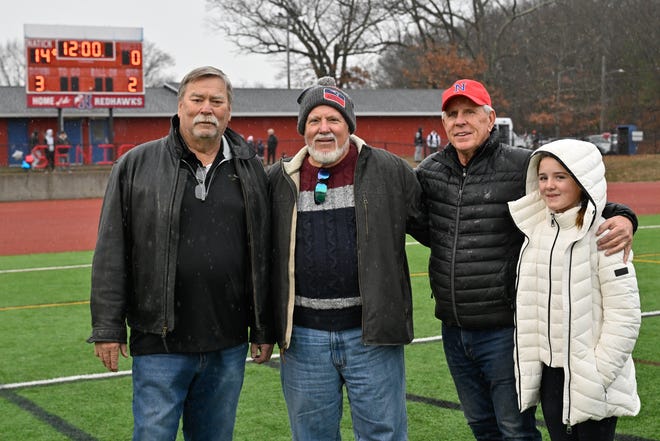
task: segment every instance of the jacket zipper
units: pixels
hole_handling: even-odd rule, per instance
[[[520,366],[520,362],[518,340],[517,311],[514,302],[514,340],[515,344],[514,346],[515,352],[514,354],[516,362],[516,367],[518,374],[518,390],[521,391],[522,389],[522,378]],[[515,291],[517,294],[519,283],[519,277],[521,265],[522,257],[525,251],[529,244],[529,238],[525,233],[525,239],[526,239],[521,248],[520,257],[517,264],[516,274]],[[522,394],[518,394],[518,404],[519,408],[522,408]]]
[[[571,362],[570,358],[571,348],[572,315],[572,307],[571,298],[572,294],[571,290],[572,270],[572,261],[574,248],[577,242],[573,242],[571,245],[570,250],[568,266],[568,279],[566,284],[568,292],[567,296],[568,298],[568,304],[562,307],[568,308],[568,323],[565,324],[568,328],[567,348],[565,352],[565,356],[567,369],[565,371],[565,379],[568,392],[568,401],[567,406],[568,410],[567,415],[567,426],[566,430],[567,434],[571,434],[572,430],[570,421],[571,409],[571,398],[572,398],[570,385],[572,380],[571,369]]]
[[[368,218],[368,202],[366,194],[363,194],[362,199],[362,203],[364,208],[365,214],[365,220]],[[365,229],[365,239],[368,239],[369,231],[368,224],[369,223],[365,221],[364,223]]]
[[[357,183],[360,182],[358,174],[361,170],[361,162],[360,151],[358,151],[358,157],[355,164],[353,183],[354,193],[354,199],[355,221],[357,241],[359,242],[360,233],[359,232],[360,226],[363,225],[365,232],[365,242],[368,241],[369,231],[368,220],[368,200],[366,192],[362,192],[360,196],[357,193]],[[359,269],[362,267],[360,253],[357,253],[358,265],[358,291],[362,302],[361,326],[363,331],[362,334],[362,341],[365,341],[364,335],[365,335],[367,329],[364,312],[366,308],[362,294],[361,286],[363,285],[361,278],[362,273]],[[356,198],[360,197],[364,210],[364,215],[363,219],[359,219],[358,201]]]
[[[458,314],[456,304],[455,279],[456,254],[457,248],[459,223],[463,191],[467,176],[467,168],[463,166],[462,180],[459,189],[456,205],[456,212],[454,230],[454,235],[452,249],[452,260],[450,270],[450,289],[452,301],[452,307],[457,326],[462,326]]]
[[[246,188],[243,184],[240,171],[240,161],[235,161],[235,169],[239,182],[244,200],[246,215],[247,232],[248,242],[248,249],[250,254],[252,287],[252,304],[255,322],[254,324],[256,329],[260,329],[261,325],[257,308],[257,278],[256,273],[257,263],[255,260],[255,253],[253,249],[254,241],[253,236],[253,227],[251,219],[251,212],[250,205],[246,202],[249,200]],[[229,160],[228,158],[224,158],[216,167],[213,171],[209,183],[209,187],[211,183],[216,171],[222,163]]]
[[[294,249],[296,245],[296,236],[295,231],[293,228],[294,216],[297,223],[297,209],[299,193],[299,188],[285,169],[283,160],[281,158],[280,163],[280,170],[292,193],[293,204],[292,217],[290,221],[289,253],[288,260],[295,259],[295,253],[292,257],[290,250]],[[294,269],[294,274],[288,277],[287,284],[287,307],[286,316],[287,314],[284,341],[284,350],[288,349],[291,340],[292,332],[293,312],[294,306],[290,295],[291,293],[292,286],[295,287],[295,265],[293,265]],[[299,168],[296,172],[300,173]]]
[[[568,272],[568,278],[566,285],[568,292],[568,303],[567,307],[562,300],[562,309],[568,308],[568,322],[563,325],[568,327],[568,336],[564,353],[565,364],[568,368],[564,370],[565,378],[565,387],[568,392],[568,403],[564,403],[567,409],[566,430],[566,434],[572,434],[572,427],[570,422],[571,406],[571,391],[570,384],[572,380],[570,365],[571,339],[571,315],[572,311],[571,304],[571,285],[570,281],[572,276],[572,259],[575,242],[571,243],[571,250],[569,255]],[[554,239],[550,254],[549,273],[549,286],[548,309],[548,342],[550,350],[550,362],[552,362],[552,348],[550,336],[550,301],[552,285],[551,270],[552,270],[553,252],[560,233],[560,227],[553,212],[551,215],[552,219],[551,225],[557,227],[557,232]],[[563,288],[563,276],[562,278],[562,290]]]
[[[163,303],[163,325],[161,331],[161,339],[166,353],[170,352],[166,341],[166,337],[169,330],[168,315],[168,296],[174,296],[173,292],[168,294],[169,278],[174,276],[170,274],[169,268],[170,266],[171,248],[170,244],[171,238],[171,231],[172,217],[174,210],[174,206],[176,198],[178,183],[178,167],[177,169],[177,179],[174,178],[172,196],[170,202],[170,207],[168,215],[168,223],[166,245],[167,243],[166,260],[166,266],[167,270],[163,273],[166,299]]]
[[[554,251],[560,231],[560,227],[556,220],[554,212],[551,215],[551,227],[556,227],[557,229],[550,251],[548,270],[548,288],[547,311],[547,338],[550,358],[549,365],[551,368],[553,356],[551,334],[551,319],[552,311],[551,307],[552,291],[552,277],[553,257]]]
[[[223,160],[214,167],[212,169],[209,179],[204,181],[205,189],[205,196],[202,202],[204,202],[206,197],[207,197],[214,177],[217,171],[221,164],[229,160],[228,158],[224,158]],[[195,180],[197,181],[197,179],[195,171],[191,164],[184,159],[181,159],[182,162],[185,163],[192,174]]]

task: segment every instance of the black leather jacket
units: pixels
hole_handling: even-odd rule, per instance
[[[93,260],[91,296],[92,334],[88,342],[126,342],[127,335],[126,325],[144,332],[164,335],[175,328],[174,305],[175,280],[179,234],[179,209],[189,171],[179,163],[185,148],[178,134],[179,119],[174,115],[170,132],[166,137],[139,145],[121,157],[114,166],[110,176],[103,204],[97,242]],[[240,136],[228,128],[224,135],[229,143],[237,175],[241,181],[246,211],[250,264],[250,339],[253,343],[273,343],[272,312],[269,300],[268,273],[268,252],[270,248],[268,192],[267,179],[262,165]]]
[[[436,303],[435,316],[447,325],[475,329],[484,329],[513,326],[516,268],[523,237],[511,218],[507,203],[524,196],[527,166],[531,151],[498,143],[498,130],[494,130],[465,167],[460,163],[455,148],[450,144],[442,151],[428,157],[415,169],[423,190],[429,218],[429,231],[426,237],[415,235],[421,242],[430,246],[429,275],[432,292]],[[622,205],[608,204],[603,214],[607,218],[617,215],[623,215],[629,218],[636,230],[637,218],[630,209]]]
[[[354,182],[355,211],[356,215],[359,289],[362,300],[362,340],[364,344],[379,345],[397,345],[409,343],[413,339],[412,294],[405,248],[407,227],[423,214],[420,209],[421,189],[410,166],[401,159],[383,150],[369,147],[360,139],[353,135],[350,140],[359,147]],[[307,159],[307,148],[305,147],[289,161],[281,161],[269,169],[268,174],[271,188],[273,253],[271,272],[279,348],[288,349],[292,330],[295,289],[295,261],[297,202],[302,161]]]

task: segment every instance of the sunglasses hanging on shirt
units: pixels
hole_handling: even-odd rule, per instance
[[[329,170],[322,168],[318,171],[317,177],[317,181],[314,192],[314,200],[317,205],[321,204],[325,201],[328,189],[328,182],[330,175]]]
[[[195,196],[198,200],[205,201],[207,196],[207,192],[205,184],[205,181],[207,173],[207,169],[202,166],[198,166],[195,173],[195,177],[197,181],[195,188]]]

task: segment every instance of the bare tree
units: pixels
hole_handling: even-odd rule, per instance
[[[334,77],[340,87],[365,84],[369,79],[368,65],[371,59],[379,55],[386,46],[398,42],[396,25],[391,20],[389,2],[374,0],[318,0],[314,2],[303,0],[206,0],[209,8],[218,12],[210,24],[217,29],[223,31],[240,50],[260,54],[286,54],[296,60],[295,65],[304,67],[296,75],[303,85],[313,78],[324,76]],[[287,71],[293,63],[287,62]]]
[[[511,79],[515,79],[515,87],[510,87],[507,94],[514,106],[508,108],[510,115],[528,127],[542,128],[545,134],[551,136],[578,136],[603,130],[607,131],[615,129],[617,124],[636,122],[649,131],[654,127],[660,98],[658,68],[660,53],[656,40],[660,38],[656,18],[660,10],[660,2],[641,0],[556,0],[555,4],[544,9],[542,13],[523,17],[505,41],[511,56],[494,75],[497,83],[511,85]]]
[[[17,40],[10,40],[5,43],[0,45],[0,85],[7,86],[23,86],[25,83],[25,55],[23,49],[23,45]]]
[[[418,36],[418,40],[423,49],[437,49],[438,43],[444,43],[458,49],[460,54],[475,61],[483,59],[487,67],[487,72],[492,72],[503,58],[507,57],[507,47],[502,47],[502,39],[512,28],[515,22],[523,17],[534,13],[546,6],[552,4],[554,0],[531,2],[521,2],[514,0],[403,0],[395,6],[395,11],[410,18],[412,31]]]
[[[144,82],[146,87],[159,87],[168,82],[174,81],[174,75],[165,71],[167,69],[171,67],[175,64],[174,58],[169,54],[157,47],[155,43],[145,40],[143,44],[143,56],[144,62],[143,66]]]

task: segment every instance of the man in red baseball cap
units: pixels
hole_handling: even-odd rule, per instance
[[[510,439],[540,441],[542,436],[535,426],[535,408],[519,411],[513,358],[516,267],[523,237],[511,219],[507,203],[525,194],[525,176],[530,150],[513,147],[500,143],[490,96],[483,84],[475,80],[463,79],[457,81],[442,94],[442,121],[450,142],[445,149],[427,157],[416,169],[426,202],[429,226],[428,237],[415,237],[430,247],[429,276],[436,305],[435,316],[441,320],[444,352],[465,415],[476,440]],[[611,206],[597,235],[609,228],[609,244],[599,243],[611,253],[630,248],[635,217],[627,207]]]
[[[442,122],[450,142],[456,149],[460,163],[466,165],[480,146],[488,139],[495,122],[496,115],[491,105],[491,98],[484,85],[477,81],[468,79],[460,79],[442,93]]]
[[[442,110],[444,110],[448,102],[453,98],[457,96],[465,96],[478,105],[486,105],[491,106],[491,98],[484,85],[477,81],[468,79],[463,79],[457,81],[449,88],[443,92],[442,101]]]

